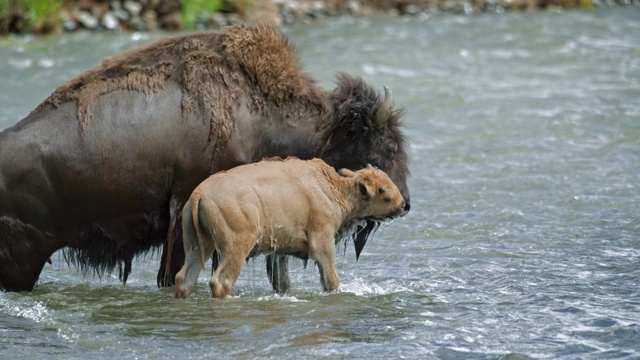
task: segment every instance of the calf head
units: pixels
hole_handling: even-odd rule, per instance
[[[341,169],[338,174],[350,178],[353,191],[357,197],[355,204],[353,216],[355,218],[378,221],[406,215],[406,210],[405,200],[400,191],[386,173],[374,167],[368,167],[356,172],[346,169]]]

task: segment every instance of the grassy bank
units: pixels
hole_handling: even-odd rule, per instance
[[[0,33],[22,33],[26,32],[39,33],[46,33],[54,31],[58,29],[60,25],[60,10],[63,3],[59,0],[0,0]]]

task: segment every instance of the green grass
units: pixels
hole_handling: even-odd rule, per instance
[[[182,0],[182,16],[185,29],[190,30],[195,29],[200,22],[204,22],[212,15],[217,12],[223,11],[234,12],[243,17],[247,15],[247,14],[254,5],[254,0],[229,0],[225,1],[221,0]]]
[[[22,5],[25,10],[24,16],[26,24],[25,31],[28,32],[34,31],[38,32],[46,28],[46,27],[53,28],[60,24],[60,18],[59,14],[62,4],[62,0],[0,0],[0,17],[3,18],[8,15],[11,10],[15,11],[18,7],[15,5]]]
[[[185,28],[191,30],[195,28],[198,22],[203,20],[207,16],[212,14],[222,9],[223,5],[221,0],[182,0],[182,14]]]

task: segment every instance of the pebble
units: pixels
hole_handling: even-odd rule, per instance
[[[113,1],[111,4],[111,11],[115,17],[119,19],[124,21],[129,20],[130,16],[130,14],[123,8],[121,3],[118,1]]]
[[[73,31],[77,30],[78,26],[78,25],[75,20],[69,19],[65,19],[63,22],[63,29],[66,31]]]
[[[131,0],[126,0],[123,5],[126,10],[134,17],[140,15],[140,13],[142,9],[142,4],[138,2]]]
[[[111,12],[107,12],[104,16],[101,22],[103,26],[107,29],[111,30],[115,30],[119,28],[119,22],[116,16]]]
[[[93,29],[97,28],[98,24],[98,19],[97,19],[87,11],[86,11],[80,10],[82,11],[78,11],[75,17],[85,28],[89,29]]]

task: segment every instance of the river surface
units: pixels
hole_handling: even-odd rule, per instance
[[[384,83],[394,91],[396,104],[406,108],[406,128],[410,139],[412,209],[409,215],[383,227],[366,247],[357,263],[352,245],[339,249],[337,259],[342,291],[337,294],[323,294],[316,267],[292,260],[293,289],[283,297],[271,293],[261,257],[246,264],[230,300],[209,299],[206,273],[201,274],[194,296],[185,302],[173,299],[173,289],[156,289],[155,277],[159,262],[157,252],[135,260],[128,286],[122,287],[114,274],[99,278],[68,266],[59,252],[53,256],[33,293],[0,293],[0,359],[84,359],[97,358],[142,359],[263,358],[267,359],[344,358],[369,359],[640,359],[640,7],[583,11],[518,13],[471,16],[444,15],[430,18],[362,19],[341,18],[284,29],[297,46],[307,70],[325,87],[333,87],[335,70],[360,75],[381,90]],[[135,34],[77,33],[46,38],[16,37],[0,40],[0,129],[10,126],[25,116],[63,82],[114,53],[168,34]]]

